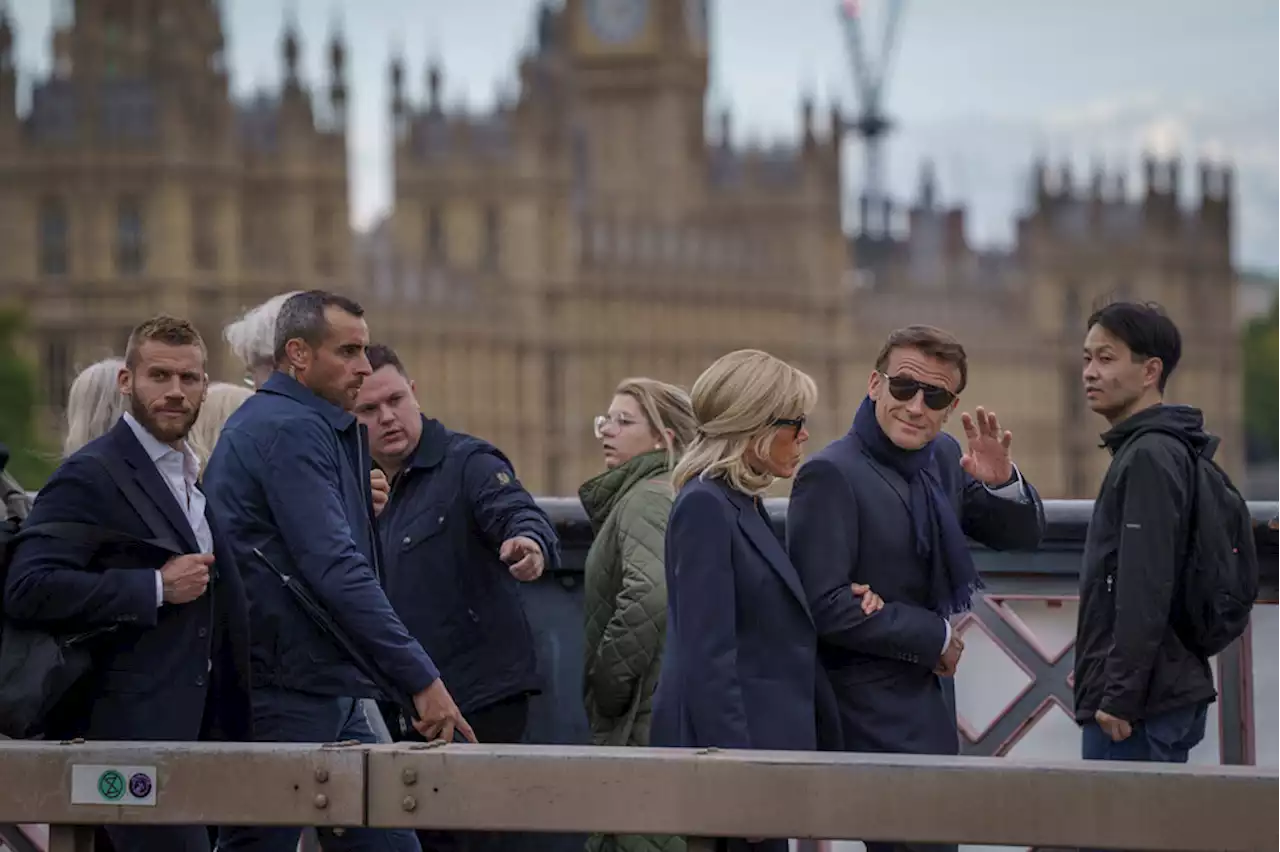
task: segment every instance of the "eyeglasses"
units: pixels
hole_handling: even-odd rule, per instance
[[[639,422],[626,415],[601,414],[594,418],[593,427],[595,437],[598,439],[603,439],[606,427],[612,427],[615,432],[620,431],[629,426],[634,425]]]
[[[888,383],[890,393],[897,401],[906,402],[913,400],[917,393],[923,393],[924,404],[933,411],[940,411],[948,407],[958,396],[947,389],[926,383],[904,376],[891,376],[881,373]]]
[[[777,426],[793,426],[797,435],[804,428],[807,418],[803,416],[798,418],[777,418],[772,421],[772,425]]]

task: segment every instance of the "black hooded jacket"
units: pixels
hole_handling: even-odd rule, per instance
[[[1099,709],[1132,723],[1161,713],[1216,698],[1209,662],[1187,650],[1171,627],[1171,609],[1185,559],[1195,466],[1187,445],[1168,430],[1185,436],[1201,455],[1211,458],[1220,440],[1204,432],[1202,412],[1187,406],[1158,405],[1135,414],[1103,434],[1102,441],[1113,457],[1096,500],[1084,548],[1074,670],[1075,716],[1081,723],[1092,719]]]

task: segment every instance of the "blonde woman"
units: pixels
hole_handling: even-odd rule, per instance
[[[69,392],[66,411],[67,430],[63,445],[63,458],[69,457],[91,441],[107,433],[125,412],[129,399],[121,393],[117,377],[125,365],[124,358],[111,357],[92,364],[79,373],[73,382]]]
[[[243,402],[254,394],[253,390],[247,387],[223,382],[214,382],[209,385],[206,397],[198,416],[188,436],[188,442],[199,460],[201,471],[206,466],[216,444],[219,435],[228,418]]]
[[[762,495],[776,478],[790,478],[797,470],[809,434],[804,423],[817,401],[817,388],[809,376],[765,352],[744,349],[721,357],[699,377],[691,392],[698,434],[674,470],[673,480],[677,493],[664,542],[668,595],[668,629],[661,677],[654,703],[652,742],[658,746],[809,751],[819,748],[819,712],[835,727],[834,701],[818,661],[817,636],[804,590],[763,506]],[[786,851],[787,839],[760,841],[725,840],[726,847]],[[872,613],[883,603],[866,589],[864,611]],[[837,733],[824,731],[828,748]]]
[[[681,388],[649,378],[631,378],[619,383],[607,412],[594,420],[595,436],[600,442],[606,471],[584,483],[578,493],[596,534],[585,562],[584,600],[585,630],[584,704],[595,745],[648,746],[653,692],[657,684],[666,625],[667,598],[663,559],[664,537],[673,498],[670,477],[673,466],[694,437],[695,423],[688,393]],[[589,837],[587,850],[642,852],[683,848],[681,838],[598,835]]]

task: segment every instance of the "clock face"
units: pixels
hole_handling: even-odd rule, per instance
[[[587,18],[593,33],[599,40],[612,44],[618,44],[631,41],[641,34],[649,16],[649,0],[587,0],[586,6]]]
[[[708,0],[684,0],[685,22],[686,30],[691,41],[699,45],[705,44],[707,39],[708,21]]]

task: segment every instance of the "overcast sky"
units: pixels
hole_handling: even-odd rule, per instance
[[[1278,265],[1280,87],[1277,76],[1280,5],[1274,0],[1073,0],[916,0],[908,2],[886,92],[887,108],[900,124],[887,149],[892,187],[899,195],[913,194],[922,157],[935,159],[944,200],[969,204],[971,237],[981,245],[1007,244],[1012,239],[1012,218],[1026,198],[1026,170],[1037,152],[1072,160],[1077,180],[1084,184],[1094,157],[1130,172],[1130,192],[1138,191],[1138,161],[1145,147],[1184,156],[1184,204],[1193,203],[1196,157],[1228,157],[1237,167],[1237,261],[1273,271]],[[240,94],[279,84],[278,34],[287,9],[295,10],[303,35],[304,61],[313,82],[324,83],[324,41],[339,20],[348,40],[353,108],[351,161],[354,224],[363,228],[389,205],[386,62],[394,47],[404,50],[410,92],[420,98],[429,54],[444,61],[446,101],[480,109],[491,103],[496,87],[513,85],[517,55],[532,38],[535,0],[223,0],[234,86]],[[713,108],[732,107],[735,133],[742,141],[784,139],[796,133],[801,93],[816,95],[821,116],[832,98],[850,106],[855,102],[851,71],[832,0],[712,0]],[[48,71],[47,32],[54,0],[8,0],[18,22],[19,60],[24,73]],[[846,181],[854,192],[861,174],[861,153],[852,142],[847,152]],[[861,0],[867,22],[874,31],[890,0]]]

